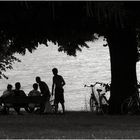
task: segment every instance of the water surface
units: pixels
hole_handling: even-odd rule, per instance
[[[110,81],[110,60],[108,47],[103,47],[103,38],[100,38],[100,39],[94,42],[90,42],[88,43],[90,47],[91,48],[84,48],[83,47],[82,52],[77,52],[77,57],[68,56],[68,55],[62,52],[57,51],[58,47],[50,42],[48,47],[41,46],[35,51],[31,54],[32,53],[27,52],[25,56],[17,55],[16,56],[21,59],[22,63],[18,63],[18,62],[13,65],[14,69],[13,70],[9,70],[5,73],[9,78],[8,80],[4,79],[0,79],[0,94],[2,94],[3,90],[5,90],[8,83],[14,85],[14,83],[18,81],[21,82],[22,88],[26,93],[27,95],[32,88],[32,85],[35,81],[35,76],[40,76],[48,85],[51,92],[52,80],[52,68],[57,67],[59,71],[59,74],[63,76],[66,82],[66,84],[64,88],[65,90],[65,97],[66,109],[69,110],[84,110],[88,108],[88,102],[90,95],[90,89],[84,87],[85,84],[92,84],[97,81],[104,82],[106,83]]]

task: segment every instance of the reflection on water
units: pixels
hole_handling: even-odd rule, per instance
[[[49,47],[40,46],[38,49],[31,54],[29,52],[24,56],[16,55],[23,61],[20,63],[16,63],[14,64],[14,68],[13,70],[9,70],[5,73],[9,78],[8,80],[4,79],[0,79],[0,86],[1,84],[0,90],[1,94],[2,92],[6,87],[8,83],[10,83],[14,85],[15,82],[20,81],[22,86],[22,89],[27,93],[32,89],[32,85],[35,81],[35,76],[39,76],[43,79],[42,80],[46,82],[50,88],[50,92],[51,91],[52,81],[52,71],[51,71],[53,67],[57,67],[59,71],[59,74],[63,76],[66,82],[66,84],[64,88],[65,89],[65,93],[66,109],[69,110],[81,110],[85,109],[85,104],[87,108],[88,106],[88,102],[90,94],[90,89],[86,88],[84,88],[84,84],[89,84],[93,83],[97,81],[105,82],[105,83],[110,81],[110,60],[109,56],[108,47],[104,47],[102,46],[103,42],[102,37],[101,39],[93,43],[89,42],[90,49],[84,48],[82,51],[77,53],[77,57],[68,56],[64,53],[60,52],[57,51],[57,46],[51,43],[49,43]]]

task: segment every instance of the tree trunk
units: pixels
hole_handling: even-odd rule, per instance
[[[111,68],[111,95],[109,103],[110,103],[109,108],[109,113],[112,114],[120,114],[121,112],[121,104],[123,100],[131,95],[136,93],[136,90],[135,85],[137,84],[136,69],[137,48],[136,43],[136,38],[135,31],[127,30],[118,30],[111,32],[107,37],[107,42],[108,40],[110,54]]]

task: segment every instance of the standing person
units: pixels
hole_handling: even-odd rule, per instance
[[[39,86],[41,93],[41,94],[45,99],[46,97],[46,101],[45,104],[41,104],[41,111],[40,109],[41,112],[39,113],[44,113],[45,108],[48,103],[50,99],[50,91],[48,85],[43,81],[41,81],[41,78],[37,76],[36,78],[36,82],[40,85]]]
[[[58,110],[58,105],[60,102],[63,110],[63,113],[65,113],[64,98],[64,91],[63,87],[65,84],[65,82],[62,76],[60,75],[58,75],[58,69],[57,68],[53,68],[52,71],[54,76],[53,77],[52,91],[52,95],[53,97],[54,90],[55,88],[55,97],[54,101],[55,107],[55,111],[57,114]]]
[[[15,98],[18,97],[26,97],[26,95],[24,91],[20,89],[21,87],[21,86],[20,82],[16,82],[15,85],[15,89],[13,91],[13,95]],[[14,104],[14,108],[18,115],[22,115],[22,113],[20,113],[20,106],[19,108],[18,104]],[[25,110],[27,110],[26,107]]]

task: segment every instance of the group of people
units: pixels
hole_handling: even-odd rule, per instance
[[[63,111],[63,113],[65,113],[64,98],[64,91],[63,86],[66,84],[62,76],[60,75],[58,75],[58,70],[57,68],[53,68],[52,70],[54,77],[53,75],[52,91],[51,93],[48,86],[44,81],[43,82],[39,76],[35,77],[36,83],[33,84],[33,89],[29,92],[28,96],[43,96],[45,98],[46,102],[43,104],[41,104],[40,111],[40,113],[47,113],[46,107],[49,101],[51,96],[54,96],[54,100],[55,112],[56,114],[58,111],[58,104],[61,103]],[[15,84],[15,88],[13,91],[12,87],[13,89],[12,85],[8,84],[7,86],[7,90],[2,93],[4,94],[0,97],[4,98],[8,96],[27,96],[23,90],[21,90],[21,86],[20,82],[16,82]],[[18,107],[14,107],[15,111],[20,115],[20,107],[16,106]],[[39,86],[40,92],[38,89]]]

